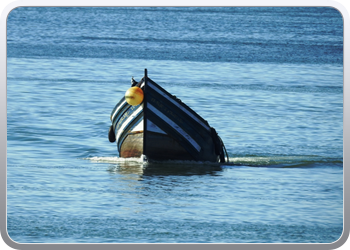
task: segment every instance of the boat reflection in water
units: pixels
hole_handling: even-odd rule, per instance
[[[126,162],[114,164],[109,166],[108,172],[113,173],[120,174],[124,176],[129,176],[136,179],[141,178],[141,180],[143,176],[180,176],[203,175],[216,175],[222,171],[222,167],[218,164],[203,163],[191,162],[156,162],[148,163]]]

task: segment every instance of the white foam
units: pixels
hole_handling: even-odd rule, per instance
[[[112,157],[99,157],[95,156],[95,157],[82,158],[85,160],[89,160],[93,162],[100,163],[144,163],[144,159],[142,157],[138,158],[130,158]]]
[[[181,165],[210,166],[231,166],[270,167],[295,167],[302,166],[319,162],[329,161],[332,162],[336,159],[331,159],[323,158],[319,156],[246,156],[230,157],[228,162],[226,157],[226,163],[221,163],[197,161],[168,160],[160,161],[149,161],[145,155],[140,156],[142,157],[136,158],[106,157],[100,157],[96,156],[94,157],[82,158],[85,160],[89,160],[96,163],[104,163],[117,164],[121,166],[134,166],[138,165],[144,167],[151,165]]]
[[[85,160],[89,160],[96,163],[110,163],[114,164],[119,163],[119,164],[128,163],[137,163],[142,164],[144,165],[148,163],[157,164],[161,164],[182,165],[215,165],[230,164],[230,162],[223,163],[219,163],[204,161],[179,160],[173,160],[153,161],[155,160],[149,161],[145,155],[141,155],[141,157],[137,158],[131,158],[111,157],[96,157],[98,156],[93,157],[83,158]]]

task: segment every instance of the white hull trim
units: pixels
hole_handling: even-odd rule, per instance
[[[150,110],[164,121],[190,142],[195,149],[199,152],[201,149],[201,148],[193,138],[189,135],[179,126],[169,118],[152,105],[149,103],[148,102],[147,106],[149,110]]]
[[[165,132],[156,125],[151,121],[148,118],[147,121],[147,127],[146,131],[153,132],[161,134],[168,134]],[[143,119],[138,122],[138,123],[132,130],[132,132],[139,132],[144,131],[144,121]]]
[[[171,98],[169,98],[169,96],[154,85],[150,82],[148,82],[147,85],[147,87],[150,87],[158,93],[168,100],[173,104],[176,106],[188,115],[194,120],[204,127],[206,130],[210,131],[210,127],[195,116],[189,111],[178,103],[178,102]]]
[[[126,126],[133,120],[142,112],[143,112],[143,107],[141,106],[139,107],[123,122],[122,126],[118,129],[118,133],[116,135],[116,140],[119,141],[120,136],[124,131]]]

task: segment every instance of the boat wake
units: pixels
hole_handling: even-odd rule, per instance
[[[239,156],[237,157],[230,157],[230,163],[233,163],[235,165],[247,166],[256,167],[274,167],[278,168],[278,167],[282,168],[303,167],[314,167],[323,165],[323,166],[327,165],[342,166],[343,162],[342,158],[329,158],[318,156]]]
[[[178,160],[156,161],[148,161],[144,155],[139,158],[132,158],[110,157],[96,157],[83,158],[95,163],[105,163],[121,165],[139,165],[146,166],[150,164],[155,165],[194,165],[219,166],[223,167],[234,166],[261,167],[289,168],[298,167],[312,167],[329,165],[334,166],[342,166],[343,162],[342,158],[327,158],[319,156],[235,156],[237,157],[230,156],[228,162],[222,163],[205,162],[197,161],[182,161]]]
[[[116,173],[129,176],[130,174],[136,178],[140,178],[140,176],[179,175],[215,175],[224,169],[233,168],[251,168],[255,167],[270,168],[315,168],[342,167],[343,165],[342,159],[324,158],[317,156],[240,156],[234,157],[230,156],[230,162],[220,163],[205,162],[170,160],[166,161],[150,162],[144,157],[136,158],[104,157],[95,157],[83,158],[94,163],[104,163],[109,165],[107,170],[112,174]]]
[[[82,158],[85,160],[90,160],[91,162],[98,163],[123,164],[122,165],[126,164],[130,165],[131,164],[138,164],[145,165],[152,164],[152,165],[156,164],[160,164],[181,165],[213,165],[218,166],[222,165],[222,163],[218,163],[199,161],[174,160],[156,161],[150,161],[145,157],[147,156],[142,155],[141,157],[137,158],[132,158],[110,157],[94,157]],[[227,164],[231,164],[231,162],[227,162]]]

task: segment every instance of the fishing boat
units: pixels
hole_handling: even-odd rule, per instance
[[[115,106],[111,113],[110,119],[112,123],[109,129],[108,137],[110,142],[116,142],[120,157],[126,158],[135,157],[143,157],[148,161],[178,160],[183,161],[225,162],[225,154],[228,158],[224,144],[214,128],[205,120],[179,99],[168,92],[147,76],[147,69],[145,69],[144,77],[138,82],[132,78],[131,83],[131,87],[126,91],[125,95]]]

